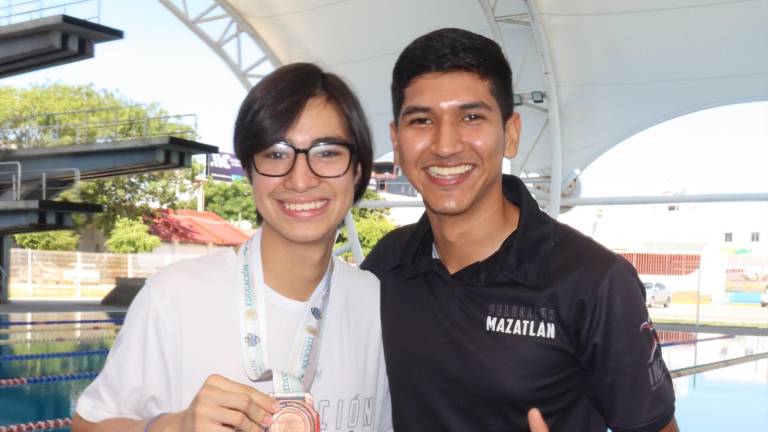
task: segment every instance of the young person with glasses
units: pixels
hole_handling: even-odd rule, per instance
[[[231,250],[170,265],[151,277],[134,301],[101,373],[79,398],[72,431],[259,431],[266,427],[272,431],[391,431],[390,404],[382,351],[377,278],[331,256],[338,226],[353,203],[361,198],[370,178],[372,159],[371,137],[362,108],[353,93],[338,77],[311,64],[301,63],[281,67],[259,82],[246,97],[239,112],[234,133],[234,147],[252,185],[253,197],[262,224],[259,230],[235,252]]]

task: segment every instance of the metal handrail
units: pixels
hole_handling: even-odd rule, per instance
[[[17,161],[8,161],[6,162],[0,162],[0,165],[15,165],[17,168],[17,176],[14,178],[12,178],[13,189],[15,198],[15,200],[20,200],[21,182],[21,174],[22,170],[21,163]]]
[[[670,372],[671,377],[676,378],[701,373],[726,367],[750,362],[768,358],[768,352],[754,354],[732,359],[728,359],[701,365],[696,365],[688,367],[677,369]]]
[[[162,136],[170,136],[175,134],[196,137],[198,124],[197,115],[191,114],[175,114],[95,123],[58,123],[43,125],[31,125],[16,127],[0,128],[0,133],[11,136],[5,145],[14,144],[23,148],[44,146],[41,144],[53,144],[62,143],[65,138],[73,140],[70,144],[79,144],[83,142],[82,136],[93,130],[104,129],[103,133],[91,138],[98,141],[114,141],[123,139]],[[169,130],[160,132],[149,132],[150,123],[179,119],[180,123],[168,123]],[[118,129],[127,125],[143,126],[127,133]],[[61,130],[74,132],[74,136],[61,137]],[[185,123],[185,119],[192,120]],[[31,139],[34,134],[36,139]]]
[[[73,172],[73,185],[66,188],[74,188],[79,191],[81,180],[81,171],[77,168],[52,168],[54,169],[40,170],[31,170],[12,172],[0,172],[0,177],[7,175],[12,175],[12,183],[15,200],[21,200],[21,180],[17,183],[16,179],[22,179],[21,174],[37,173],[41,173],[40,178],[42,182],[42,198],[46,199],[48,190],[47,185],[48,178],[47,173],[56,172]],[[16,162],[0,162],[0,164],[18,164],[18,168],[20,169],[20,163]],[[1,186],[5,182],[0,182]]]
[[[72,187],[79,191],[80,182],[81,178],[81,171],[77,168],[55,168],[57,169],[39,170],[29,170],[24,173],[41,173],[42,189],[42,198],[46,200],[47,192],[47,178],[46,174],[50,172],[66,172],[73,171],[73,179],[74,183]]]
[[[7,119],[7,121],[23,121],[43,117],[60,116],[76,114],[87,114],[108,111],[122,111],[146,106],[146,104],[135,104],[131,105],[115,107],[92,108],[75,110],[52,112],[48,112],[31,115],[23,117],[16,117]]]
[[[0,6],[0,10],[7,10],[7,13],[1,16],[10,24],[12,18],[20,16],[29,15],[31,20],[35,14],[40,18],[44,17],[43,12],[53,10],[62,10],[62,13],[67,14],[67,6],[73,6],[86,3],[96,3],[97,12],[95,16],[83,17],[81,19],[91,21],[100,22],[101,8],[101,0],[72,0],[67,2],[54,5],[44,6],[43,5],[41,0],[30,0],[14,3],[10,2],[4,6]],[[22,6],[30,5],[36,3],[40,6],[37,8],[33,8],[19,12],[13,13],[13,9]]]

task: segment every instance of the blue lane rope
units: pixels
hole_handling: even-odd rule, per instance
[[[93,379],[100,373],[96,371],[84,371],[86,372],[81,372],[66,374],[43,375],[37,376],[20,377],[0,379],[0,388],[16,387],[36,384],[40,384],[54,382],[59,382],[80,380]]]
[[[57,352],[46,353],[11,355],[4,355],[0,356],[0,362],[27,360],[37,359],[71,357],[77,357],[95,355],[106,355],[109,353],[109,349],[97,349],[99,350],[81,351]]]
[[[96,319],[92,320],[55,320],[33,321],[2,322],[0,322],[0,327],[4,327],[20,325],[39,325],[62,324],[83,324],[106,323],[113,323],[122,324],[124,320],[122,319]]]
[[[16,424],[0,426],[0,432],[29,432],[43,430],[48,430],[68,428],[71,424],[71,418],[61,418],[45,420],[41,420],[34,422]]]
[[[96,335],[88,335],[77,337],[66,337],[62,336],[54,337],[27,339],[22,338],[12,339],[0,339],[0,346],[40,344],[49,343],[74,342],[82,343],[89,342],[98,342],[116,339],[116,334],[100,335]]]

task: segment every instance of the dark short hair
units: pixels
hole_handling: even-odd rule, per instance
[[[371,176],[373,154],[370,130],[361,104],[350,88],[337,75],[325,72],[316,65],[308,63],[294,63],[280,67],[265,77],[252,88],[242,103],[236,120],[234,132],[234,150],[251,182],[255,155],[282,139],[301,114],[308,101],[315,96],[323,96],[338,108],[346,124],[354,151],[352,165],[354,170],[360,165],[360,179],[355,186],[354,201],[359,201],[366,189]]]
[[[500,108],[503,122],[507,121],[514,111],[512,80],[512,72],[500,46],[489,38],[465,30],[454,28],[443,28],[424,35],[411,42],[401,53],[394,66],[391,87],[392,104],[395,124],[397,124],[404,99],[405,88],[416,78],[427,73],[468,72],[476,74],[482,79],[487,80],[490,86],[490,91]]]

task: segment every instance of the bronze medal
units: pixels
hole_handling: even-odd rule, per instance
[[[265,430],[268,432],[320,432],[320,422],[319,415],[313,406],[312,398],[310,394],[306,393],[303,399],[277,399],[281,409],[277,413],[273,415],[274,423]]]

